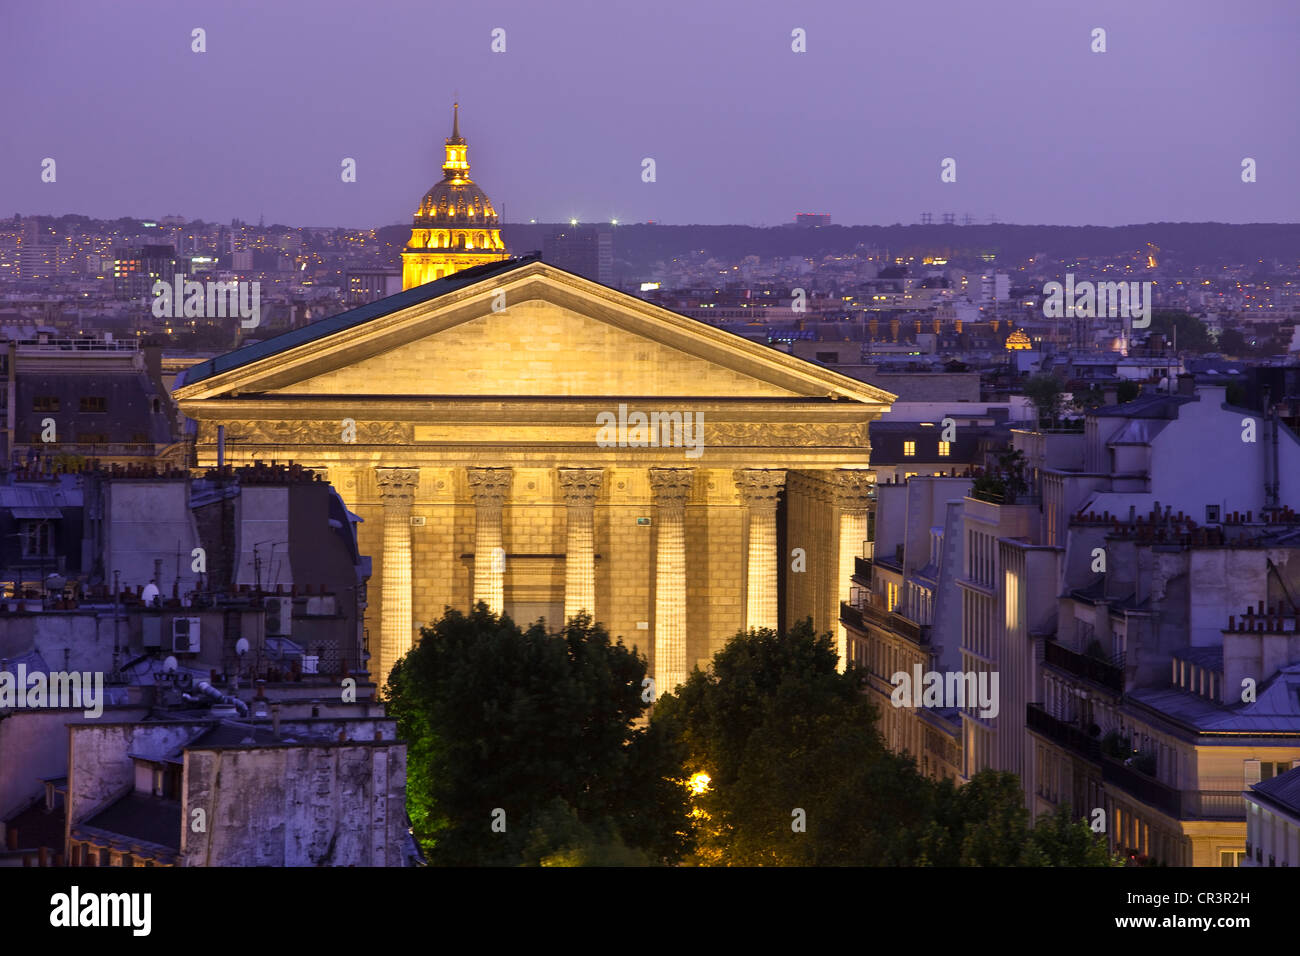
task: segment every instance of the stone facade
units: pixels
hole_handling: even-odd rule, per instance
[[[372,674],[381,681],[423,626],[451,607],[466,610],[478,599],[526,624],[542,616],[552,628],[581,609],[648,655],[661,692],[705,662],[738,630],[812,617],[818,629],[839,633],[838,606],[865,529],[867,428],[893,401],[893,395],[531,260],[515,260],[477,282],[363,321],[220,372],[202,373],[177,385],[183,412],[198,421],[198,466],[216,462],[216,426],[226,425],[227,461],[290,460],[324,471],[352,511],[360,515],[359,548],[376,557],[367,622]],[[677,415],[687,424],[654,430],[636,425],[635,413]],[[794,571],[789,551],[805,548],[807,571]],[[606,432],[598,423],[618,418],[628,427]],[[356,440],[347,442],[344,419],[352,419]]]

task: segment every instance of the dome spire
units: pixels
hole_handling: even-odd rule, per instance
[[[453,116],[453,129],[451,137],[447,141],[448,145],[456,144],[462,146],[465,142],[459,131],[458,116],[459,105],[457,101],[453,106],[454,111]]]
[[[469,165],[467,161],[467,145],[459,130],[459,105],[457,101],[454,105],[452,136],[446,139],[445,144],[446,158],[443,166],[444,178],[448,180],[459,181],[469,181]]]

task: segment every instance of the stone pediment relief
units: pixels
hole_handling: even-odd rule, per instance
[[[279,421],[233,420],[225,423],[227,439],[248,443],[267,444],[323,445],[346,444],[410,444],[413,439],[413,427],[410,423],[358,421],[353,425],[355,442],[346,441],[353,434],[344,420],[324,421]]]
[[[840,446],[866,447],[868,442],[868,424],[802,424],[728,423],[708,424],[704,425],[706,443],[716,446],[733,446],[827,447]]]
[[[232,420],[225,423],[227,439],[246,444],[289,445],[327,445],[350,444],[366,445],[457,444],[475,440],[475,426],[426,426],[405,422],[357,421],[354,426],[355,442],[347,441],[342,421],[307,421]],[[868,425],[864,423],[711,423],[704,421],[704,442],[707,447],[849,447],[863,449],[868,447]],[[538,444],[594,442],[596,426],[569,426],[521,428],[516,434],[502,435]]]

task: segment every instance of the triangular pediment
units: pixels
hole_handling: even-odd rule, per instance
[[[415,289],[321,323],[318,335],[300,329],[198,367],[175,390],[179,401],[194,401],[234,395],[439,397],[477,399],[504,398],[666,396],[693,398],[801,399],[835,397],[879,405],[895,400],[885,391],[653,305],[533,259],[488,269],[476,282],[453,276],[445,293],[426,295]],[[420,288],[433,293],[439,282]]]

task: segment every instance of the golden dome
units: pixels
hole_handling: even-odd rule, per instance
[[[459,106],[455,103],[452,135],[446,139],[446,157],[443,167],[443,178],[426,193],[415,216],[410,240],[402,252],[404,290],[446,277],[464,269],[508,258],[508,252],[500,236],[499,215],[484,192],[470,178],[466,142],[459,132]]]
[[[1022,330],[1014,330],[1008,337],[1005,344],[1006,350],[1028,350],[1032,349],[1032,344],[1026,333]]]
[[[498,214],[481,188],[470,179],[466,140],[459,133],[458,116],[458,104],[454,104],[453,135],[446,140],[446,159],[443,166],[444,178],[425,193],[415,218],[415,226],[454,225],[499,225]]]

